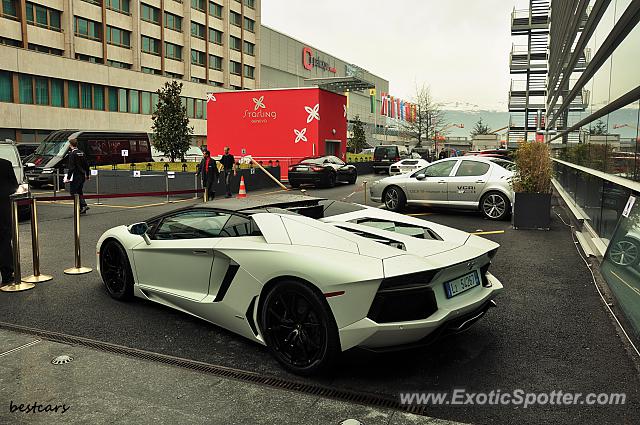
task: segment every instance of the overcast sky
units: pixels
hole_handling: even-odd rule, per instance
[[[417,84],[427,83],[437,100],[451,104],[460,103],[459,108],[473,107],[506,111],[509,82],[508,56],[511,48],[510,17],[514,4],[522,4],[521,0],[314,0],[262,0],[262,23],[339,58],[362,67],[388,80],[391,95],[412,99]]]

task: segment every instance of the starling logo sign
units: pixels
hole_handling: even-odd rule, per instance
[[[336,74],[336,68],[330,66],[327,62],[323,60],[318,56],[314,54],[312,49],[308,47],[304,47],[302,51],[302,60],[304,68],[308,70],[312,70],[315,66],[316,67],[321,69]]]

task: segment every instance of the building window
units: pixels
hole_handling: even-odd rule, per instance
[[[220,71],[222,71],[223,58],[215,55],[209,55],[209,68]]]
[[[2,0],[2,9],[0,9],[0,16],[12,19],[18,19],[18,11],[17,0]]]
[[[131,69],[132,65],[128,63],[118,62],[120,61],[107,60],[107,65],[116,68],[127,69]]]
[[[0,45],[6,45],[16,47],[22,47],[22,41],[18,40],[11,39],[3,37],[0,37]]]
[[[187,110],[187,114],[188,118],[195,118],[195,99],[191,98],[186,98]]]
[[[244,0],[244,5],[252,9],[255,9],[255,0]]]
[[[160,15],[160,9],[146,4],[141,2],[141,20],[149,22],[154,23],[159,25],[161,20]]]
[[[198,23],[192,21],[191,24],[191,35],[198,38],[204,39],[206,35],[206,33],[205,26]]]
[[[82,0],[88,3],[94,4],[95,5],[102,6],[102,0]]]
[[[68,107],[73,108],[79,108],[79,84],[76,82],[69,81],[68,84]]]
[[[130,113],[139,113],[139,92],[136,90],[129,90],[130,107],[129,110]]]
[[[183,76],[179,74],[166,71],[164,72],[164,76],[169,78],[176,79],[182,79]]]
[[[92,109],[93,107],[92,90],[92,85],[88,83],[81,83],[81,108],[84,109]]]
[[[182,46],[167,42],[165,42],[165,56],[166,58],[175,60],[182,61]]]
[[[33,104],[33,78],[29,75],[19,75],[19,97],[20,103],[25,104]]]
[[[143,35],[141,36],[142,52],[148,53],[156,55],[160,55],[160,40],[149,37]]]
[[[158,108],[157,107],[159,100],[159,95],[156,93],[152,93],[152,113],[154,113],[156,112]]]
[[[230,68],[229,72],[232,74],[237,75],[241,75],[242,68],[241,63],[234,61],[230,61]]]
[[[149,74],[162,75],[162,72],[159,70],[147,67],[141,67],[141,72]]]
[[[206,10],[206,0],[191,0],[191,4],[192,8],[196,9],[200,11],[205,12]]]
[[[108,90],[108,110],[112,112],[117,112],[118,108],[118,89],[114,87],[109,87]]]
[[[49,105],[49,84],[47,78],[35,77],[35,103],[41,105]]]
[[[218,81],[209,81],[209,84],[216,87],[222,87],[223,85],[223,83]]]
[[[217,18],[222,19],[223,13],[223,6],[213,2],[209,2],[209,14]]]
[[[126,89],[118,89],[118,111],[121,112],[128,112],[128,94]]]
[[[61,12],[54,9],[47,8],[47,7],[28,2],[26,4],[26,19],[28,23],[38,26],[58,31],[61,31],[61,20],[60,18]]]
[[[94,85],[93,88],[93,97],[94,109],[96,110],[100,110],[100,111],[104,110],[104,87],[100,85]]]
[[[201,78],[195,77],[191,77],[191,82],[199,83],[204,84],[206,84],[206,80]]]
[[[209,28],[209,41],[215,44],[222,45],[223,45],[223,32],[220,31],[215,29]]]
[[[52,54],[56,55],[61,56],[63,55],[63,51],[58,49],[48,47],[29,43],[28,45],[28,49],[31,50],[43,53]]]
[[[253,66],[245,65],[244,66],[244,75],[245,77],[250,79],[254,79],[254,72],[255,68]]]
[[[143,91],[142,93],[141,91],[141,113],[143,114],[150,115],[151,113],[152,108],[151,99],[151,94],[152,93]]]
[[[62,80],[56,79],[51,79],[51,106],[62,107],[64,104],[64,84]]]
[[[242,47],[241,39],[230,35],[229,40],[230,38],[230,49],[238,51],[241,51],[241,45]]]
[[[231,89],[236,90],[242,90],[242,87],[233,85],[231,85]]]
[[[121,47],[130,48],[130,32],[125,30],[110,26],[107,26],[107,43],[117,46]]]
[[[241,27],[242,23],[242,16],[238,13],[234,11],[230,11],[230,22],[231,24],[236,26]]]
[[[0,71],[0,102],[13,102],[13,94],[12,73],[4,71]]]
[[[254,49],[255,51],[255,46],[253,43],[246,41],[244,41],[244,47],[243,52],[249,55],[254,56],[255,56]]]
[[[255,33],[255,21],[247,17],[244,17],[244,29],[253,33],[254,31]]]
[[[182,31],[182,17],[166,12],[165,11],[164,20],[164,26],[169,29],[171,29],[180,32]]]
[[[196,50],[192,49],[191,52],[191,63],[195,65],[201,66],[205,66],[206,57],[206,53]]]
[[[128,0],[106,0],[106,7],[109,9],[125,14],[129,15],[130,13],[130,1]]]
[[[86,62],[103,64],[103,59],[101,58],[87,55],[76,53],[75,57],[77,60],[81,60]]]
[[[74,23],[75,35],[77,36],[94,40],[101,41],[101,30],[102,24],[94,21],[89,20],[76,16],[75,15]]]

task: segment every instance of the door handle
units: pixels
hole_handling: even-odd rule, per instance
[[[485,181],[483,180],[477,180],[476,183],[485,183]]]
[[[206,250],[194,250],[191,252],[195,255],[207,255],[208,253],[208,251]]]
[[[447,182],[445,180],[442,180],[438,181],[438,184],[444,184]]]

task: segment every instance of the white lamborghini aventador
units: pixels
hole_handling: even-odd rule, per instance
[[[499,244],[455,229],[380,209],[299,195],[265,195],[242,199],[221,199],[170,212],[141,223],[113,228],[104,233],[97,243],[98,268],[109,295],[121,301],[136,296],[168,306],[209,321],[268,347],[278,361],[295,374],[312,374],[328,366],[340,352],[357,346],[373,350],[388,350],[429,343],[440,336],[465,330],[495,304],[493,300],[504,286],[487,270]]]

